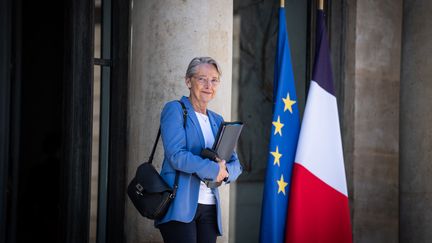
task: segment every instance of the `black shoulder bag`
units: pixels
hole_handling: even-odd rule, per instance
[[[133,204],[142,216],[151,219],[161,219],[166,213],[172,201],[175,197],[178,186],[178,181],[179,171],[176,171],[175,181],[172,189],[169,185],[168,185],[157,171],[152,164],[153,157],[160,137],[161,131],[159,126],[158,134],[148,161],[143,163],[137,168],[135,176],[129,184],[127,189],[127,193]],[[183,103],[180,101],[183,111],[183,126],[186,127],[187,111]]]

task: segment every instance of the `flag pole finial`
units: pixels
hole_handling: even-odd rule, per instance
[[[319,10],[323,10],[324,8],[324,0],[318,0],[319,2],[318,8]]]
[[[283,8],[284,8],[285,2],[285,0],[280,0],[280,7]]]

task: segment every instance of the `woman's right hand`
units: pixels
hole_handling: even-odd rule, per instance
[[[219,172],[217,178],[217,182],[222,182],[225,178],[229,177],[229,175],[226,168],[226,162],[225,160],[221,160],[219,161],[218,162],[219,168]]]

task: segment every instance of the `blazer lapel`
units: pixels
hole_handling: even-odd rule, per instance
[[[197,118],[194,110],[192,106],[187,97],[183,96],[181,99],[181,101],[185,104],[188,114],[188,116],[192,122],[199,136],[200,143],[202,148],[206,147],[205,146],[204,136],[203,135]]]
[[[216,138],[216,137],[218,130],[219,127],[214,116],[212,112],[207,112],[207,116],[208,115],[212,130],[215,140]]]

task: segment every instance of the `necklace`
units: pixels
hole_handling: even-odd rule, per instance
[[[208,121],[208,116],[205,115],[201,113],[197,112],[195,113],[198,113],[203,120],[207,123]]]

